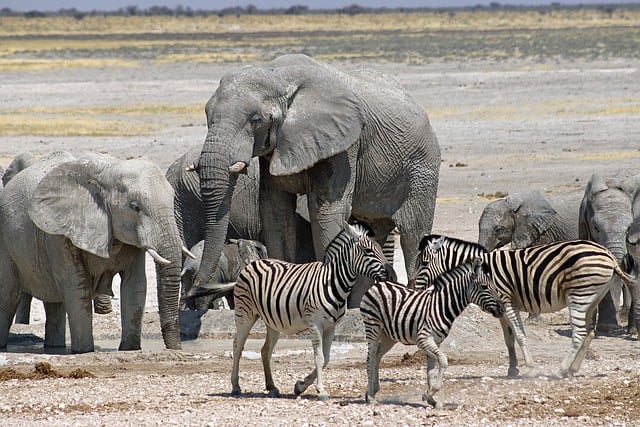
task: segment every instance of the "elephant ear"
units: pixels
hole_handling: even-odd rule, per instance
[[[530,201],[530,210],[528,209],[526,214],[530,222],[539,234],[542,234],[547,231],[553,224],[557,215],[557,211],[541,193],[536,192],[534,197]]]
[[[359,99],[350,87],[341,80],[335,72],[325,67],[287,67],[281,71],[287,75],[286,80],[296,82],[289,88],[286,101],[289,106],[280,126],[275,128],[271,135],[277,139],[270,164],[270,173],[274,175],[289,175],[308,169],[317,163],[344,151],[359,139],[365,123],[364,111]]]
[[[63,235],[70,239],[75,246],[83,250],[104,258],[108,258],[112,244],[112,233],[110,217],[104,198],[101,184],[95,179],[98,169],[96,162],[85,160],[78,160],[60,164],[47,173],[37,186],[34,192],[28,208],[28,213],[34,223],[41,229],[47,233],[57,235]]]
[[[266,247],[261,243],[257,241],[241,239],[238,239],[237,243],[240,256],[244,263],[248,265],[255,260],[268,257]]]

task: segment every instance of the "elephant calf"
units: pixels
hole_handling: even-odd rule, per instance
[[[187,296],[191,289],[195,275],[199,269],[204,245],[204,241],[200,241],[190,249],[195,258],[187,258],[184,262],[182,272],[182,296],[180,310],[180,331],[182,339],[194,339],[198,337],[201,324],[200,318],[207,310],[220,308],[221,298],[217,298],[212,295],[207,295],[207,289],[215,284],[235,282],[241,270],[253,261],[262,258],[267,258],[267,250],[263,244],[255,240],[237,239],[232,239],[224,246],[217,268],[211,281],[198,289],[198,296]],[[229,293],[225,298],[230,308],[234,308],[233,294]]]

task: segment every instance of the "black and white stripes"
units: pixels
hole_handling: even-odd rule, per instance
[[[382,356],[389,351],[396,342],[408,345],[416,344],[428,354],[428,386],[425,399],[432,405],[436,404],[433,396],[441,387],[443,375],[448,363],[446,355],[439,350],[439,345],[447,336],[454,321],[470,303],[475,303],[482,309],[497,317],[503,314],[504,306],[491,286],[487,267],[478,259],[465,263],[439,276],[427,290],[412,290],[392,282],[377,282],[364,295],[360,305],[360,309],[364,323],[368,346],[367,368],[368,380],[367,399],[373,398],[379,390],[378,368]],[[435,359],[438,359],[439,369],[437,373],[433,372]]]
[[[262,351],[266,388],[271,395],[279,395],[271,374],[270,360],[273,349],[280,333],[296,333],[309,329],[312,334],[315,364],[315,370],[303,380],[297,382],[294,390],[295,394],[301,394],[316,378],[319,398],[327,398],[322,381],[322,370],[328,362],[336,322],[345,314],[347,298],[359,274],[375,280],[388,279],[386,261],[380,247],[371,237],[368,230],[361,225],[351,226],[345,223],[344,228],[327,247],[323,262],[296,264],[270,259],[257,260],[245,267],[238,278],[234,290],[236,329],[233,352],[232,391],[235,395],[240,393],[238,373],[240,356],[251,328],[260,317],[267,327],[267,338]]]

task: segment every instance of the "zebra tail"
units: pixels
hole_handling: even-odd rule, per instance
[[[622,265],[619,265],[614,259],[614,270],[617,275],[624,281],[628,284],[630,284],[638,279],[639,275],[638,272],[639,268],[635,268],[633,260],[628,254],[623,260]]]

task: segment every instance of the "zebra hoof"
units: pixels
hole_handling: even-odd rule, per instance
[[[277,388],[268,391],[268,395],[266,395],[270,398],[278,398],[280,397],[280,393],[278,389]]]
[[[317,400],[320,401],[326,401],[330,398],[328,394],[320,394],[317,396]]]
[[[519,369],[516,367],[510,367],[508,370],[508,377],[513,378],[519,376]]]
[[[231,396],[236,397],[240,397],[242,394],[240,389],[233,389],[231,392]]]
[[[297,381],[294,387],[294,395],[298,396],[299,395],[303,393],[306,389],[306,388],[303,381]]]

